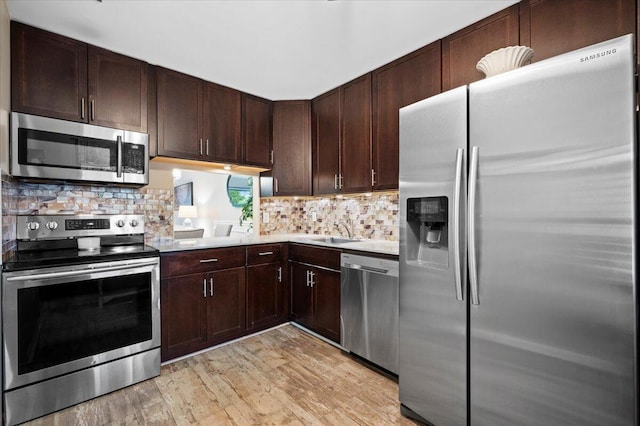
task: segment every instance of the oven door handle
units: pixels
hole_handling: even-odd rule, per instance
[[[145,266],[157,265],[157,260],[135,263],[129,263],[115,266],[99,267],[92,267],[79,270],[47,273],[8,277],[6,279],[7,282],[23,281],[42,280],[63,277],[68,277],[84,275],[93,273],[117,271],[119,270],[132,269]]]

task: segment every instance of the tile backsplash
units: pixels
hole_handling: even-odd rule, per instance
[[[399,237],[398,206],[398,191],[382,193],[374,193],[370,195],[354,195],[341,198],[332,197],[322,198],[274,197],[262,198],[260,202],[261,225],[260,234],[265,235],[284,233],[302,233],[335,235],[340,234],[347,237],[347,227],[353,237],[397,241]],[[264,222],[268,215],[268,223]]]
[[[2,248],[3,258],[15,248],[15,215],[31,214],[145,214],[145,238],[150,242],[154,237],[163,238],[171,238],[173,234],[173,189],[168,189],[112,187],[108,186],[59,183],[49,184],[24,182],[13,178],[2,172]]]

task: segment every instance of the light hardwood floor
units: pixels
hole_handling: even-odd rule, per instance
[[[189,424],[212,425],[411,425],[415,424],[399,414],[398,383],[360,364],[334,347],[290,325],[287,325],[163,366],[159,377],[26,423],[32,425],[183,425]]]

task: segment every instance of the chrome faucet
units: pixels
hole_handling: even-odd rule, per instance
[[[341,225],[342,226],[343,226],[347,233],[348,238],[352,238],[353,234],[353,225],[351,225],[347,224],[351,221],[346,221],[348,222],[339,222],[334,225],[336,229],[339,229]]]

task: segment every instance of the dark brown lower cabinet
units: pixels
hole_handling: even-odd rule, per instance
[[[309,285],[309,268],[307,265],[291,262],[290,267],[291,289],[290,316],[292,320],[308,328],[313,328],[312,301],[312,290]]]
[[[202,273],[170,278],[161,280],[161,315],[162,319],[161,356],[163,361],[177,357],[198,350],[206,344],[207,338],[207,300],[203,296],[203,281],[207,280],[208,274]]]
[[[285,292],[286,284],[284,280],[284,266],[283,262],[279,262],[247,267],[248,301],[248,317],[247,328],[252,331],[275,325],[283,321],[286,316],[285,303],[286,305],[286,296]]]
[[[245,287],[245,267],[239,267],[232,269],[167,278],[161,281],[161,300],[162,332],[161,357],[163,361],[191,353],[205,348],[243,335],[245,330]]]
[[[227,270],[217,271],[209,275],[209,292],[207,306],[208,343],[216,344],[244,335],[246,312],[246,298],[245,268],[241,267]]]
[[[246,251],[247,261],[247,332],[253,332],[273,326],[286,321],[288,312],[287,305],[287,286],[285,262],[287,254],[287,244],[264,244],[263,245],[249,246]]]
[[[300,263],[290,262],[291,280],[291,319],[323,336],[336,342],[340,342],[340,272]]]

